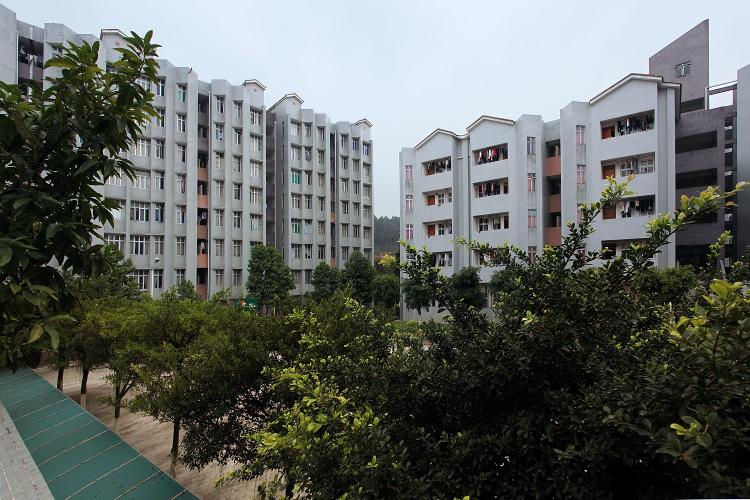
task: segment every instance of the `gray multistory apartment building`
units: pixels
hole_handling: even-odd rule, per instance
[[[189,279],[203,298],[228,287],[234,297],[244,296],[251,247],[260,244],[276,245],[292,269],[298,294],[308,290],[313,267],[323,260],[343,268],[352,251],[359,250],[372,260],[373,224],[371,123],[364,119],[353,124],[331,121],[326,115],[299,108],[302,102],[295,94],[286,95],[268,112],[265,102],[265,85],[251,78],[236,86],[225,80],[201,81],[193,68],[176,66],[161,58],[156,82],[139,82],[152,91],[158,115],[143,131],[143,135],[127,154],[137,170],[134,180],[113,176],[100,188],[107,197],[120,201],[113,225],[102,228],[103,241],[116,245],[133,262],[140,287],[157,297],[167,287]],[[58,75],[56,68],[44,69],[44,62],[58,54],[66,44],[100,41],[100,65],[119,58],[115,49],[126,45],[123,34],[117,29],[102,29],[100,36],[76,33],[61,23],[46,23],[42,28],[17,20],[14,12],[0,5],[0,81],[20,84],[25,92],[46,84],[45,77]],[[309,126],[314,128],[314,137],[305,135]],[[318,225],[322,222],[325,235],[319,236]],[[343,199],[352,205],[342,209]]]
[[[539,115],[524,115],[515,120],[484,115],[470,124],[462,134],[438,128],[413,147],[403,148],[400,154],[401,212],[401,238],[418,247],[432,250],[435,265],[448,275],[465,266],[482,266],[482,255],[472,253],[457,240],[461,238],[498,245],[508,243],[526,250],[531,260],[547,245],[559,245],[567,230],[565,223],[580,220],[579,205],[596,201],[610,176],[622,181],[632,175],[630,186],[634,193],[614,206],[605,206],[585,247],[590,250],[606,248],[617,255],[628,245],[647,238],[646,222],[656,214],[673,211],[681,193],[696,192],[708,185],[732,186],[739,180],[750,180],[750,138],[745,131],[750,130],[750,65],[739,70],[737,81],[715,87],[707,85],[707,21],[652,58],[649,74],[631,73],[586,102],[572,102],[560,110],[559,119],[545,122]],[[663,267],[699,261],[726,226],[736,234],[722,253],[722,264],[731,264],[750,234],[750,203],[740,200],[739,210],[731,209],[694,224],[671,240],[656,257],[656,263]],[[733,104],[712,109],[708,98],[721,90],[733,93]],[[492,269],[481,267],[480,277],[491,305],[490,281]],[[403,319],[418,318],[419,314],[402,305]],[[704,30],[706,35],[696,43],[694,33]],[[435,308],[421,314],[422,318],[435,315]],[[701,76],[683,84],[696,73]]]

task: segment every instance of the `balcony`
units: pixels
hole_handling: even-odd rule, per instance
[[[561,243],[561,227],[548,227],[544,229],[544,244],[552,246],[559,246]]]
[[[508,158],[508,150],[507,143],[498,145],[473,151],[473,157],[474,165],[481,165],[498,161],[507,160]]]
[[[197,207],[200,208],[208,208],[208,196],[204,194],[198,194],[197,197]]]
[[[208,266],[208,254],[206,253],[199,253],[196,257],[196,267],[199,268],[207,268]]]
[[[561,194],[553,194],[548,196],[548,213],[557,213],[561,212]]]
[[[202,298],[200,299],[206,300],[208,299],[208,295],[207,284],[197,284],[196,286],[196,290],[197,294]]]
[[[196,230],[196,235],[198,239],[207,239],[208,237],[208,226],[204,224],[198,224]]]
[[[543,168],[544,176],[551,177],[556,176],[560,176],[561,172],[561,156],[554,156],[543,159]]]
[[[630,134],[654,129],[654,111],[648,111],[646,112],[638,113],[601,122],[601,139],[605,140]]]

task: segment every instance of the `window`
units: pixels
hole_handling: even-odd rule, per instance
[[[536,262],[537,252],[537,247],[535,246],[529,246],[527,252],[528,259],[529,263],[533,263],[532,264]]]
[[[507,143],[473,151],[473,155],[474,165],[480,165],[508,159],[508,148]]]
[[[240,183],[233,183],[233,198],[236,200],[241,200],[242,198],[242,184]]]
[[[299,185],[301,183],[300,176],[301,172],[298,170],[292,170],[291,173],[291,181],[290,179],[291,184],[295,184]]]
[[[261,112],[256,110],[251,109],[250,112],[250,124],[253,125],[260,125],[261,123]]]
[[[655,170],[654,157],[648,157],[644,158],[639,158],[638,163],[638,173],[640,174],[653,173]]]
[[[360,190],[360,182],[358,181],[352,181],[353,189],[354,194],[359,194]]]
[[[586,170],[586,165],[584,164],[577,164],[576,171],[577,186],[578,185],[584,185],[586,182],[585,178]]]
[[[148,255],[149,237],[144,235],[130,235],[130,255]]]
[[[161,128],[165,127],[165,110],[163,109],[158,109],[157,107],[156,111],[155,126]]]
[[[158,96],[164,96],[165,94],[165,83],[164,79],[157,79],[155,82],[155,95]]]
[[[405,198],[405,209],[410,212],[413,208],[413,195],[406,195]]]
[[[182,194],[186,193],[186,176],[184,175],[178,175],[177,178],[177,192]]]
[[[326,246],[324,245],[318,245],[318,259],[322,259],[321,260],[326,258]]]
[[[364,164],[363,169],[364,174],[366,177],[370,177],[371,173],[371,165],[369,164]]]
[[[438,174],[445,172],[450,172],[452,168],[451,158],[444,158],[442,159],[430,161],[423,163],[424,171],[427,176],[431,175]]]
[[[301,234],[301,220],[299,219],[291,219],[291,224],[292,234],[297,234],[297,235]]]
[[[133,188],[138,189],[149,189],[150,185],[150,176],[149,172],[136,170],[136,176],[133,182]]]
[[[232,283],[234,287],[242,286],[242,271],[239,269],[235,269],[231,272],[233,273],[233,278]]]
[[[311,219],[305,219],[304,222],[304,234],[313,234],[312,221]]]
[[[186,163],[187,159],[186,150],[186,145],[181,144],[177,144],[176,148],[177,150],[177,161],[182,163]]]
[[[140,269],[133,272],[132,276],[137,283],[138,283],[139,289],[144,290],[149,290],[149,277],[150,271],[146,269]]]
[[[348,189],[349,185],[348,180],[349,179],[343,178],[341,180],[341,189],[342,193],[348,193]]]
[[[215,152],[215,168],[220,169],[224,167],[224,153],[219,152]]]
[[[187,99],[187,85],[183,84],[177,84],[177,98],[178,102],[180,102],[185,103]]]
[[[292,251],[292,255],[294,259],[300,259],[302,254],[302,245],[298,244],[292,244],[291,247]]]
[[[233,240],[233,256],[236,257],[241,257],[242,251],[242,247],[241,240]]]
[[[249,175],[252,177],[260,177],[261,175],[262,169],[262,165],[260,162],[254,161],[250,161],[249,166]]]
[[[239,211],[234,211],[233,214],[233,228],[237,229],[241,229],[242,223],[242,213]]]
[[[249,230],[252,231],[256,231],[261,230],[262,216],[258,214],[251,214],[250,217],[249,221],[250,225]]]
[[[297,194],[292,194],[291,197],[291,208],[294,209],[300,209],[301,207],[301,195]]]
[[[156,289],[162,289],[163,287],[163,270],[161,269],[157,269],[153,270],[153,288]]]
[[[318,136],[318,141],[323,144],[325,144],[325,131],[324,127],[319,127],[317,128]]]
[[[363,143],[362,146],[362,151],[363,155],[365,155],[369,156],[370,154],[370,143]]]
[[[221,124],[215,124],[215,139],[219,141],[223,141],[224,137],[224,126]]]
[[[154,171],[152,174],[152,186],[154,190],[164,190],[165,186],[165,178],[163,172]]]
[[[675,68],[675,76],[678,77],[682,77],[686,76],[690,73],[690,69],[691,63],[692,62],[688,61],[676,65]]]
[[[317,162],[319,165],[323,165],[325,161],[325,157],[324,156],[325,152],[322,150],[317,150]]]
[[[527,137],[527,155],[530,156],[535,156],[536,154],[536,138],[534,137]]]
[[[298,137],[300,134],[300,124],[301,123],[292,121],[290,125],[290,135],[294,137]]]
[[[535,192],[536,190],[536,173],[528,173],[527,176],[527,182],[528,192]]]
[[[305,137],[312,137],[312,124],[310,123],[305,123],[304,125]]]
[[[490,181],[475,183],[474,186],[475,197],[480,198],[488,196],[493,196],[503,194],[507,194],[509,191],[508,178],[498,179]]]
[[[107,178],[106,183],[107,185],[118,186],[124,186],[124,178],[121,171],[117,168],[114,173],[109,177]]]
[[[155,157],[160,159],[164,159],[165,157],[165,141],[163,140],[156,139],[155,142]]]
[[[217,113],[224,113],[224,105],[225,101],[223,96],[216,96],[216,109]]]
[[[405,180],[410,181],[413,179],[413,166],[411,165],[405,165],[404,170],[404,176]]]
[[[528,212],[528,228],[531,229],[535,229],[537,226],[537,213],[536,209],[529,209]]]
[[[318,179],[318,186],[319,188],[323,188],[325,183],[325,174],[319,174],[317,175]]]
[[[250,149],[257,152],[261,151],[262,139],[261,137],[257,136],[251,135],[250,140],[251,141],[250,145]]]
[[[312,184],[312,172],[305,171],[305,180],[306,180],[305,184],[309,186],[313,185]]]
[[[304,157],[305,161],[311,161],[312,153],[312,148],[308,147],[305,147],[304,150]]]
[[[586,143],[585,130],[585,126],[580,125],[576,125],[576,144],[579,145],[585,145]]]
[[[125,253],[125,235],[112,233],[108,233],[104,235],[106,244],[111,245],[117,248],[120,252]]]
[[[175,240],[175,249],[176,255],[181,256],[185,256],[186,248],[186,238],[184,237],[176,237]]]
[[[262,202],[262,189],[260,188],[251,188],[250,191],[250,197],[249,202],[253,204],[261,204]]]
[[[347,201],[342,201],[341,204],[342,206],[342,210],[343,214],[349,214],[349,202]]]
[[[219,180],[215,180],[215,193],[217,198],[223,198],[224,196],[224,181]]]
[[[178,132],[186,132],[186,115],[178,113],[177,116],[177,128]]]
[[[342,170],[347,170],[348,168],[348,158],[343,156],[341,158],[340,164],[341,163]]]
[[[318,221],[317,226],[317,234],[323,236],[325,236],[326,232],[326,223],[323,221]]]
[[[215,270],[214,271],[214,276],[215,286],[218,288],[223,288],[224,286],[224,270],[222,269],[217,269]]]
[[[311,210],[312,208],[312,195],[305,195],[304,198],[304,208],[308,210]]]
[[[358,151],[359,149],[359,139],[357,138],[352,138],[352,145],[351,147],[353,151]]]
[[[347,224],[342,223],[341,226],[341,236],[344,237],[348,237],[349,235],[349,225]]]
[[[311,260],[313,257],[313,245],[311,244],[305,244],[304,247],[304,258],[307,260]]]
[[[131,151],[135,156],[146,157],[150,157],[150,139],[138,138],[133,146]]]
[[[224,241],[219,239],[218,239],[214,241],[215,252],[215,256],[219,257],[223,257],[224,255]]]
[[[348,136],[346,135],[341,135],[340,138],[340,143],[341,149],[345,149],[348,143]]]
[[[179,285],[185,282],[185,269],[175,269],[175,284]]]
[[[233,172],[237,173],[241,173],[242,169],[242,158],[241,156],[233,155],[232,160]]]
[[[296,160],[300,160],[301,148],[297,146],[292,146],[291,149],[291,159]]]
[[[159,223],[164,223],[165,211],[165,205],[162,203],[155,203],[154,206],[154,222]]]
[[[177,206],[176,209],[176,223],[179,224],[185,224],[185,222],[186,210],[184,206]]]
[[[220,227],[224,226],[224,210],[214,210],[215,220],[215,226]]]
[[[240,128],[234,128],[233,131],[234,144],[237,145],[241,145],[242,141],[242,129]]]
[[[233,104],[233,116],[236,118],[241,119],[242,117],[242,102],[238,101],[234,101]]]

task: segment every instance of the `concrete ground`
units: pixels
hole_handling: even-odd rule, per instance
[[[112,387],[104,380],[107,370],[96,370],[89,373],[86,409],[117,433],[126,442],[166,473],[170,473],[170,454],[172,427],[171,423],[161,423],[143,414],[131,413],[123,407],[116,430],[114,426],[114,409],[99,400],[112,394]],[[231,483],[217,489],[214,485],[217,478],[229,471],[231,467],[210,466],[200,471],[192,471],[178,463],[174,477],[178,482],[200,498],[210,500],[251,499],[256,498],[257,486],[258,481],[239,483]],[[65,370],[63,390],[72,399],[80,403],[80,393],[81,371],[77,366]],[[51,384],[56,385],[56,372],[45,367],[41,367],[35,370]]]

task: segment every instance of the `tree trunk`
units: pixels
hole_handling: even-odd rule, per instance
[[[65,367],[64,366],[58,368],[57,377],[57,389],[61,391],[62,393],[63,389],[63,383]]]
[[[114,411],[115,421],[120,415],[121,400],[120,389],[120,385],[116,385],[115,388],[114,407]]]
[[[173,429],[172,446],[171,451],[172,463],[176,465],[177,459],[179,446],[180,424],[181,419],[178,417],[174,420]]]
[[[81,394],[81,406],[85,409],[86,405],[87,393],[87,382],[89,374],[90,368],[82,368]]]
[[[293,499],[293,492],[295,484],[294,480],[288,479],[287,480],[285,490],[285,497],[289,499]]]

